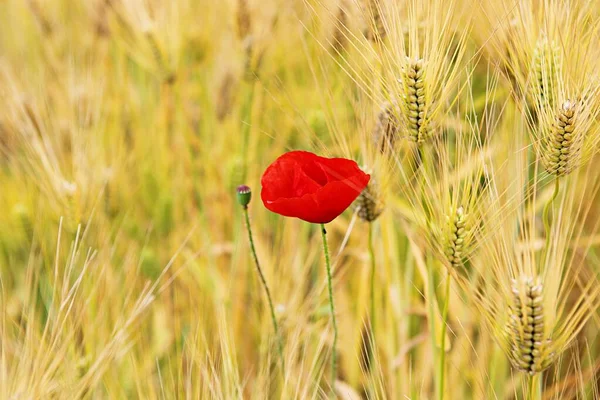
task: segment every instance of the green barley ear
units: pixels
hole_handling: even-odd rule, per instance
[[[535,279],[527,276],[521,276],[517,280],[513,280],[512,287],[513,296],[512,303],[509,308],[509,318],[506,331],[509,347],[509,357],[514,367],[530,375],[534,375],[548,368],[554,360],[556,354],[551,351],[552,341],[548,334],[545,326],[543,298],[543,286],[539,278]]]
[[[461,206],[447,216],[447,242],[445,252],[452,267],[457,268],[461,266],[464,260],[465,251],[469,241],[469,226],[467,225],[468,215],[464,212],[464,208]]]
[[[533,60],[534,88],[534,97],[540,107],[548,107],[553,108],[555,104],[555,96],[558,86],[558,81],[561,70],[561,60],[560,49],[553,40],[551,43],[544,35],[541,39],[539,39],[534,50]]]
[[[382,153],[393,150],[397,138],[400,130],[400,125],[395,110],[396,108],[394,104],[386,102],[379,113],[373,134],[373,142],[375,146]]]
[[[429,138],[430,134],[426,114],[429,107],[426,90],[424,59],[412,59],[408,58],[403,72],[404,102],[404,109],[403,111],[406,123],[408,136],[410,140],[419,144],[423,143]]]
[[[377,187],[377,184],[372,180],[356,199],[354,204],[358,217],[367,222],[373,222],[380,216],[384,209],[384,204],[381,198],[380,192]]]
[[[542,139],[541,160],[547,172],[558,177],[568,174],[579,164],[583,142],[583,137],[574,132],[576,121],[577,106],[575,102],[567,100],[562,105],[555,116],[551,127],[547,131],[547,135]]]

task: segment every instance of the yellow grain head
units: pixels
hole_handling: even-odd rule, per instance
[[[552,350],[552,341],[545,329],[543,287],[540,279],[523,275],[512,281],[512,291],[513,297],[508,309],[509,315],[506,331],[506,339],[509,344],[509,358],[514,367],[530,375],[534,375],[548,368],[553,362],[555,354]]]
[[[378,186],[372,176],[371,181],[358,197],[355,201],[354,206],[356,210],[358,217],[365,222],[373,222],[380,216],[384,209],[384,203],[381,192],[379,191]]]
[[[577,167],[581,158],[581,153],[585,137],[585,133],[580,130],[575,130],[577,122],[577,104],[573,101],[567,100],[559,107],[551,124],[547,129],[546,135],[542,138],[542,145],[540,157],[547,172],[558,177],[568,174]]]
[[[430,130],[428,118],[428,112],[431,107],[429,94],[426,79],[423,59],[418,59],[407,59],[403,73],[403,113],[407,130],[407,135],[410,140],[419,144],[424,143],[430,136]]]
[[[381,153],[385,153],[393,151],[395,143],[399,137],[401,126],[397,116],[397,105],[387,102],[386,101],[377,116],[377,118],[373,132],[373,144]]]
[[[538,41],[534,50],[532,66],[533,78],[533,97],[541,107],[554,107],[556,95],[560,78],[562,57],[561,50],[556,41],[550,41],[544,34]]]

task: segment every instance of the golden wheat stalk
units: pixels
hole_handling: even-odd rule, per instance
[[[513,169],[513,184],[520,189],[516,196],[505,199],[514,206],[504,207],[505,213],[485,222],[496,227],[487,237],[486,245],[481,247],[478,256],[471,260],[471,264],[483,280],[475,285],[460,276],[461,285],[476,293],[475,305],[481,312],[499,344],[515,368],[533,377],[552,365],[576,338],[578,334],[600,305],[600,290],[596,279],[586,271],[586,260],[575,256],[571,251],[572,246],[579,246],[585,229],[583,221],[591,222],[595,230],[600,220],[589,221],[592,199],[597,195],[600,184],[597,179],[597,172],[590,166],[581,178],[572,174],[563,180],[567,187],[559,198],[558,209],[546,241],[540,237],[541,231],[536,225],[538,204],[543,202],[535,197],[541,181],[539,177],[534,177],[529,189],[524,192],[518,182],[527,181],[529,170],[526,162]],[[502,191],[494,189],[487,192],[492,197],[498,196]],[[501,200],[497,198],[489,204],[500,206]],[[495,180],[489,183],[495,187]]]
[[[473,99],[469,99],[465,105],[469,118],[464,122],[459,122],[450,129],[440,129],[440,134],[431,139],[426,158],[418,172],[418,179],[403,169],[399,169],[404,195],[413,212],[406,217],[414,222],[426,244],[434,252],[437,259],[452,270],[457,270],[475,251],[479,242],[485,241],[485,231],[490,228],[481,224],[488,214],[502,213],[499,209],[488,207],[487,192],[490,188],[485,182],[489,177],[490,163],[488,159],[491,150],[490,145],[483,143],[481,137],[492,136],[499,119],[492,108],[484,108],[484,117],[479,120],[475,117]],[[489,92],[485,95],[493,98],[495,90],[495,76],[490,76]],[[458,111],[456,120],[461,121],[462,111]],[[452,272],[465,272],[460,270]]]
[[[511,81],[516,100],[530,126],[533,144],[548,173],[557,176],[566,175],[587,162],[598,150],[599,137],[597,120],[600,116],[599,88],[597,75],[598,61],[595,38],[600,32],[600,19],[590,19],[586,6],[577,0],[570,2],[525,0],[516,7],[506,10],[503,4],[494,0],[484,6],[486,17],[478,21],[482,28],[487,23],[496,27],[491,37],[490,56],[500,60],[503,69]]]
[[[441,122],[438,117],[454,103],[460,90],[457,86],[458,78],[466,48],[466,40],[470,24],[458,24],[459,15],[445,12],[457,4],[454,0],[443,6],[435,0],[418,1],[410,0],[405,2],[374,1],[362,9],[370,27],[382,26],[385,32],[386,41],[378,41],[379,46],[373,46],[370,40],[349,31],[346,36],[350,43],[346,47],[352,50],[335,59],[342,70],[349,75],[359,89],[373,102],[381,104],[393,104],[398,112],[391,113],[398,121],[402,137],[420,144],[424,143],[434,135],[435,129]],[[335,12],[331,10],[331,16],[335,19]]]

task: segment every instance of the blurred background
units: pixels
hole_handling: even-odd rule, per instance
[[[371,140],[379,122],[391,123],[380,112],[395,101],[407,55],[427,58],[436,127],[471,133],[496,168],[500,187],[517,176],[542,175],[542,168],[520,169],[507,154],[532,147],[527,141],[531,121],[538,117],[521,104],[519,56],[528,57],[529,29],[538,37],[549,14],[559,25],[565,9],[574,10],[562,34],[581,29],[580,41],[593,42],[600,5],[578,1],[475,2],[465,1],[288,0],[172,1],[135,0],[4,0],[0,2],[0,378],[0,399],[330,398],[332,383],[328,376],[332,338],[319,227],[269,213],[260,202],[260,176],[268,164],[285,151],[302,148],[324,156],[350,157],[378,177],[385,209],[371,228],[352,208],[328,225],[339,330],[339,369],[334,392],[338,398],[434,399],[435,366],[429,324],[431,302],[426,302],[426,256],[436,251],[420,233],[413,188],[405,183],[414,167],[415,144],[400,138],[385,156]],[[448,302],[445,399],[525,399],[526,376],[514,369],[475,305],[478,296],[453,283]],[[595,398],[598,360],[598,315],[590,305],[590,321],[544,379],[544,398]],[[236,203],[235,188],[244,183],[254,190],[249,210],[257,252],[272,294],[284,344],[286,374],[279,369],[277,348],[266,301],[250,254],[241,206]],[[586,198],[586,238],[591,238],[588,260],[582,268],[594,277],[599,267],[595,192]],[[367,238],[373,227],[376,268],[376,352],[369,346],[371,331],[368,324],[370,259]],[[446,270],[441,263],[435,276],[441,294]],[[596,52],[582,44],[580,54],[597,61]],[[540,197],[547,200],[553,187],[539,184]],[[523,51],[511,53],[510,46],[522,46]]]

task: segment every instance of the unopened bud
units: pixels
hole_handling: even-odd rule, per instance
[[[245,185],[239,185],[236,190],[238,203],[244,207],[248,207],[246,206],[250,203],[251,197],[251,190],[249,186]]]

